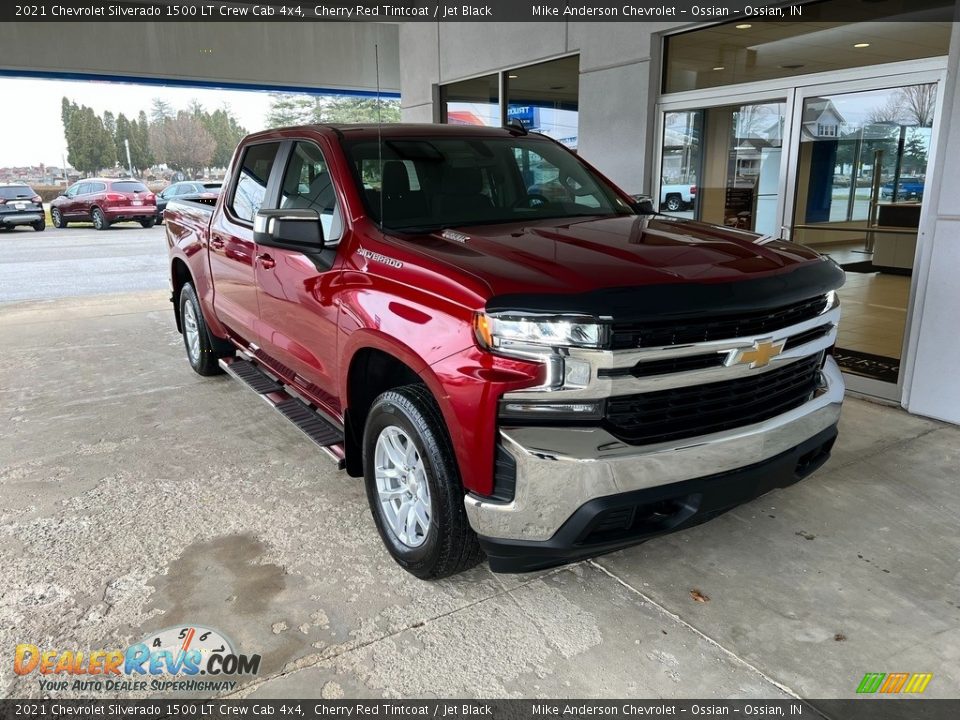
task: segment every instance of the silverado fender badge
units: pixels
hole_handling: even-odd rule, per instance
[[[375,262],[379,262],[396,268],[403,268],[403,263],[393,258],[374,252],[362,248],[358,248],[356,253],[364,258]]]
[[[469,240],[469,236],[460,232],[448,229],[445,229],[440,233],[442,238],[452,241],[461,243],[465,243]]]

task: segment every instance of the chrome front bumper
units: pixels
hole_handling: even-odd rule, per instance
[[[838,423],[844,392],[842,376],[833,358],[828,356],[821,374],[821,385],[812,400],[793,410],[763,422],[727,431],[658,445],[633,446],[625,444],[601,428],[524,427],[500,429],[502,446],[515,458],[517,469],[516,489],[512,503],[499,503],[468,494],[464,501],[472,528],[482,537],[510,540],[547,541],[577,509],[592,499],[680,482],[734,470],[774,458]]]

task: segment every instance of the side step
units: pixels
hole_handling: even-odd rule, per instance
[[[219,359],[219,365],[228,374],[255,392],[277,411],[286,418],[338,464],[339,469],[346,467],[343,446],[344,439],[343,432],[304,401],[288,393],[283,384],[266,373],[256,364],[240,357]]]

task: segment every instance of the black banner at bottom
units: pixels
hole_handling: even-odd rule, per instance
[[[951,720],[960,717],[960,700],[927,700],[912,698],[872,696],[848,700],[554,700],[349,700],[277,699],[213,700],[0,700],[0,718],[179,718],[185,720],[218,720],[222,718],[255,718],[259,720],[320,720],[334,718],[351,720],[413,718],[459,719],[464,718],[492,718],[498,720],[532,720],[542,718],[651,718],[676,717],[803,718],[818,720]]]

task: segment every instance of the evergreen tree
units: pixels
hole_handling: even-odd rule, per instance
[[[137,146],[140,154],[135,160],[135,165],[145,171],[156,163],[149,141],[149,124],[146,112],[141,109],[136,123],[135,134],[138,141]]]
[[[160,123],[168,119],[174,119],[175,113],[170,103],[160,98],[154,98],[151,103],[150,118],[151,122],[155,124]]]
[[[117,158],[115,140],[104,124],[103,119],[87,106],[78,106],[64,97],[62,101],[61,114],[68,151],[68,160],[73,167],[85,174],[93,174],[105,168],[114,167]]]
[[[242,138],[247,134],[247,130],[240,125],[227,104],[222,108],[210,113],[203,113],[199,118],[205,128],[213,138],[216,144],[213,156],[210,162],[210,167],[227,167],[236,147]]]
[[[320,123],[374,123],[380,121],[387,123],[400,122],[400,105],[397,99],[380,99],[363,96],[341,95],[324,96],[294,95],[283,93],[273,93],[271,97],[271,103],[265,120],[268,127],[276,127]]]

